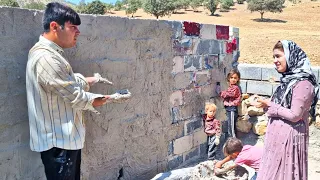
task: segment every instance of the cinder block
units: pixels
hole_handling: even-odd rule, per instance
[[[193,44],[192,38],[184,38],[180,40],[178,39],[174,39],[173,42],[173,49],[175,53],[175,55],[185,55],[192,54]]]
[[[178,21],[164,21],[167,23],[171,26],[173,32],[172,39],[180,39],[183,35],[183,30],[182,23]]]
[[[260,65],[243,64],[239,64],[238,67],[239,72],[240,70],[241,75],[241,79],[256,80],[261,80],[261,65],[259,66]]]
[[[219,57],[219,64],[218,68],[223,69],[221,68],[227,67],[228,70],[227,70],[226,74],[231,70],[232,66],[233,59],[233,55],[231,54],[221,54]]]
[[[200,93],[199,89],[193,89],[189,90],[185,90],[183,94],[183,99],[184,105],[182,106],[180,106],[180,118],[183,120],[185,120],[195,116],[199,116],[200,112],[204,105],[204,100],[200,94]]]
[[[199,156],[199,147],[197,147],[195,148],[190,151],[186,153],[185,152],[184,161],[185,162],[189,160]]]
[[[209,98],[214,96],[215,94],[215,88],[214,90],[215,83],[209,83],[211,84],[199,87],[200,93],[201,96],[205,98],[203,99],[209,99]]]
[[[174,154],[178,155],[188,151],[192,149],[193,145],[193,135],[191,135],[193,134],[182,137],[178,139],[175,139],[173,142],[173,150]]]
[[[261,71],[262,77],[261,79],[265,81],[269,81],[273,79],[273,80],[278,82],[279,81],[280,81],[281,74],[277,72],[274,66],[266,65],[268,66],[259,66],[261,67]]]
[[[271,83],[263,81],[254,81],[248,80],[247,83],[247,93],[257,94],[262,95],[266,95],[270,96],[272,93],[272,88],[273,88]]]
[[[177,73],[184,72],[184,57],[182,56],[175,56],[173,59],[173,68],[172,73]]]
[[[205,132],[201,130],[198,131],[193,134],[193,147],[196,147],[203,143],[205,143],[207,140],[207,136]]]
[[[239,83],[241,91],[243,93],[247,93],[247,80],[240,80],[240,85]]]
[[[229,40],[229,26],[216,25],[216,33],[217,39],[222,40]]]
[[[195,75],[195,86],[202,86],[206,85],[210,83],[211,75],[210,77],[210,73],[207,69],[207,71],[196,72]]]
[[[207,54],[209,55],[204,55],[203,58],[203,69],[211,69],[218,68],[219,59],[219,55],[211,54],[213,55]]]
[[[183,23],[183,30],[185,35],[188,36],[199,36],[200,34],[201,24],[195,22],[191,22],[185,21]]]
[[[182,106],[181,105],[179,111],[180,115],[180,120],[186,120],[199,115],[201,112],[202,107],[204,106],[203,101],[199,95],[198,97],[200,98],[198,99],[195,98],[194,102],[186,104]]]
[[[230,38],[235,37],[239,37],[239,28],[237,28],[229,26],[229,36]]]
[[[189,56],[184,56],[184,71],[194,71],[201,70],[202,68],[202,56],[200,55],[187,55]]]
[[[181,156],[176,156],[172,158],[172,159],[168,161],[168,170],[171,170],[176,168],[180,166],[183,162],[183,155],[179,155]]]
[[[201,39],[217,39],[216,36],[216,27],[215,25],[207,24],[203,24],[200,31],[200,35]]]
[[[222,50],[220,49],[223,48],[222,42],[218,40],[200,40],[199,44],[196,47],[196,54],[202,55],[207,54],[220,54]]]
[[[174,76],[174,85],[173,90],[186,89],[190,88],[191,85],[193,81],[193,73],[191,72],[187,72],[183,73],[179,73],[175,75]]]
[[[183,105],[183,99],[182,92],[180,89],[179,91],[175,91],[175,92],[171,94],[170,99],[171,106],[176,106]]]
[[[193,120],[185,121],[185,134],[190,134],[194,132],[196,130],[202,127],[202,118],[200,117],[194,117],[196,118],[191,119]]]

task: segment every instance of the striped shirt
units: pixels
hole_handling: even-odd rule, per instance
[[[54,147],[71,150],[75,150],[83,148],[85,137],[85,129],[82,117],[82,110],[89,110],[97,113],[92,104],[93,100],[98,97],[102,97],[104,95],[89,93],[89,86],[85,79],[81,74],[73,73],[72,69],[68,61],[62,55],[63,49],[53,42],[40,35],[39,40],[32,48],[29,53],[26,71],[26,82],[28,109],[30,132],[30,146],[32,151],[42,152],[50,149]]]

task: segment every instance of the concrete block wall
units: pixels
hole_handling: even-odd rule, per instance
[[[275,69],[274,65],[249,64],[239,64],[238,68],[241,74],[241,78],[240,85],[243,93],[257,94],[262,95],[271,96],[276,89],[279,85],[281,74],[278,73]],[[314,66],[312,70],[318,81],[319,79],[320,67]]]
[[[231,69],[236,67],[239,53],[239,44],[237,43],[239,39],[239,30],[236,28],[225,26],[190,24],[200,28],[200,32],[189,36],[185,31],[185,26],[191,25],[184,21],[183,26],[184,32],[173,39],[173,46],[174,54],[172,75],[174,83],[170,97],[170,103],[172,119],[172,124],[179,126],[181,123],[183,127],[181,134],[170,141],[168,149],[169,154],[168,161],[168,169],[170,170],[178,167],[198,158],[206,156],[206,145],[207,137],[203,130],[203,123],[200,111],[204,109],[204,102],[209,101],[215,102],[218,106],[218,111],[217,118],[225,120],[224,107],[214,91],[217,82],[221,82],[222,86],[227,87],[225,79],[226,75]]]
[[[237,59],[239,55],[239,29],[227,26],[205,25],[194,23],[170,21],[142,20],[104,16],[81,15],[80,35],[76,47],[66,50],[64,54],[70,62],[74,71],[91,77],[96,71],[114,82],[114,86],[102,85],[96,85],[90,89],[94,92],[108,94],[114,93],[118,89],[128,88],[134,94],[131,100],[123,104],[109,104],[98,109],[100,115],[85,112],[86,135],[85,147],[82,151],[82,179],[149,179],[158,173],[184,165],[200,157],[205,154],[206,137],[203,132],[200,112],[204,107],[205,101],[209,101],[211,97],[216,97],[214,90],[216,82],[221,82],[222,86],[226,86],[225,75],[231,68],[237,66]],[[31,152],[29,148],[29,134],[25,86],[25,69],[29,49],[38,41],[38,37],[42,33],[41,24],[42,12],[23,9],[0,7],[0,72],[2,79],[0,97],[2,104],[0,108],[0,179],[44,179],[44,171],[39,153]],[[217,97],[212,99],[218,106],[218,117],[224,117],[223,106]]]

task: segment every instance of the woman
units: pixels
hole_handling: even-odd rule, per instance
[[[284,40],[277,43],[273,50],[274,62],[276,69],[282,76],[280,85],[275,91],[271,99],[259,99],[257,107],[264,107],[269,118],[268,126],[265,138],[265,143],[262,160],[258,174],[258,180],[307,180],[308,168],[308,149],[309,127],[308,123],[309,111],[312,112],[311,116],[315,116],[314,111],[317,100],[318,89],[315,75],[312,73],[310,63],[304,51],[295,43],[291,41]]]

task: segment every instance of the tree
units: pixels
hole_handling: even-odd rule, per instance
[[[231,6],[234,6],[234,4],[233,0],[221,0],[221,2],[220,9],[223,10],[229,10]]]
[[[285,1],[286,0],[252,0],[248,1],[248,9],[252,12],[256,11],[261,13],[261,19],[263,19],[263,16],[265,12],[274,12],[272,13],[280,12],[278,13],[282,12],[283,7],[284,7],[283,5]]]
[[[16,0],[0,0],[0,6],[4,6],[15,7],[19,7],[19,5]]]
[[[85,0],[82,0],[80,1],[78,6],[76,6],[76,11],[79,13],[86,13],[86,5]]]
[[[143,7],[144,11],[155,16],[157,19],[166,15],[170,15],[174,10],[174,5],[173,1],[175,0],[145,0]]]
[[[124,3],[119,0],[117,0],[114,6],[114,10],[117,11],[119,11],[123,9],[123,7]],[[125,1],[126,3],[128,2],[126,1]]]
[[[100,1],[96,1],[98,0],[94,1],[93,1],[86,6],[86,8],[85,13],[90,14],[104,14],[105,11],[103,10],[106,8],[105,4]]]
[[[199,11],[196,9],[201,6],[203,4],[204,0],[191,0],[190,3],[190,5],[194,11],[195,12]]]
[[[41,2],[35,3],[37,2],[32,2],[30,3],[25,5],[24,8],[31,9],[44,10],[46,6],[45,5],[45,4]]]
[[[131,17],[133,17],[134,13],[136,13],[137,10],[142,6],[142,2],[139,0],[128,0],[126,10],[126,14],[128,14],[126,15],[131,14]]]
[[[219,0],[207,0],[205,3],[205,7],[212,13],[210,14],[212,17],[217,9],[218,3],[219,5]]]
[[[175,0],[174,2],[173,0],[174,12],[172,13],[176,13],[176,11],[181,9],[184,8],[182,9],[187,9],[190,3],[190,1],[188,0]]]
[[[105,3],[105,13],[110,13],[112,9],[113,8],[115,7],[110,3]]]

